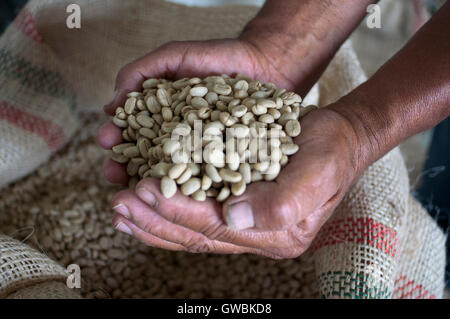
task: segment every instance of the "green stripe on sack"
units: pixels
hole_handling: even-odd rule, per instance
[[[21,85],[38,93],[43,94],[62,99],[67,100],[70,109],[73,113],[76,108],[76,102],[75,95],[65,84],[65,82],[58,72],[48,70],[35,66],[21,57],[15,56],[10,52],[3,48],[0,48],[0,76],[6,79],[9,77],[13,77],[21,83]]]
[[[330,271],[320,275],[318,279],[320,288],[321,288],[322,298],[339,297],[343,297],[357,299],[382,299],[391,297],[392,293],[388,288],[384,286],[382,282],[374,278],[367,274],[361,274],[345,271]]]

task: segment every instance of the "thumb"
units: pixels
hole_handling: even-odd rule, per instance
[[[289,228],[290,226],[298,223],[306,217],[310,204],[307,196],[303,195],[301,189],[295,192],[275,182],[262,182],[249,185],[246,191],[242,196],[229,198],[223,205],[223,217],[229,228],[236,230],[240,230],[250,228],[255,228],[259,230],[281,230]]]

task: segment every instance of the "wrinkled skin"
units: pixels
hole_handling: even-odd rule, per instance
[[[148,178],[139,182],[135,190],[128,189],[118,192],[111,203],[116,211],[113,222],[118,229],[132,235],[147,245],[178,251],[222,253],[253,253],[275,258],[290,258],[299,256],[307,249],[321,227],[330,216],[361,171],[359,139],[352,124],[334,107],[312,111],[301,120],[302,132],[294,141],[301,149],[294,155],[289,157],[289,161],[275,181],[252,183],[241,197],[229,197],[222,205],[211,199],[199,202],[185,196],[178,190],[175,196],[168,200],[163,197],[159,188],[159,180]],[[212,41],[171,43],[124,67],[117,77],[117,93],[113,101],[105,107],[105,112],[112,114],[115,108],[123,104],[127,92],[140,89],[141,82],[148,77],[178,78],[226,73],[231,74],[242,73],[265,82],[272,82],[289,90],[296,90],[292,67],[275,71],[275,57],[242,40],[214,40]],[[231,204],[246,201],[251,205],[254,216],[255,227],[237,230],[225,223],[228,208]],[[121,130],[108,122],[99,130],[98,143],[107,149],[121,142]],[[108,160],[105,164],[105,177],[113,183],[126,184],[127,176],[124,165]]]

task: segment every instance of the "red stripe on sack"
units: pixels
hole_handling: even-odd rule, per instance
[[[416,294],[416,299],[435,299],[435,296],[426,289],[421,285],[412,280],[407,280],[406,276],[400,276],[395,282],[396,287],[402,280],[404,282],[402,286],[397,287],[394,291],[394,295],[399,294],[398,299],[406,299]]]
[[[35,21],[33,18],[32,14],[25,8],[21,10],[16,18],[13,23],[17,28],[29,37],[35,41],[40,43],[44,41],[43,40],[38,31],[35,25]]]
[[[397,232],[389,227],[379,222],[374,221],[372,218],[347,218],[345,219],[337,220],[325,225],[319,234],[319,236],[316,240],[314,246],[314,251],[326,246],[334,245],[344,243],[356,243],[367,244],[377,248],[394,257],[397,252]]]
[[[30,114],[10,105],[5,101],[0,101],[0,119],[5,119],[10,123],[26,131],[34,133],[44,139],[51,151],[55,150],[61,146],[65,140],[64,130],[59,126],[48,120],[43,119],[37,116]]]

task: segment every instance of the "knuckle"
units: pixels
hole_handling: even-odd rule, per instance
[[[207,238],[201,239],[197,238],[197,236],[192,236],[188,238],[187,238],[183,244],[182,244],[186,249],[188,252],[193,253],[203,253],[212,252],[216,249],[214,249],[214,245],[210,240],[206,239]]]
[[[209,224],[207,224],[201,231],[205,236],[213,240],[220,239],[222,239],[224,236],[226,232],[226,228],[219,224],[213,223]]]
[[[145,232],[149,234],[151,234],[157,236],[157,235],[159,232],[159,227],[153,223],[149,221],[144,221],[140,226],[141,229]]]
[[[307,250],[310,245],[311,241],[308,237],[304,235],[300,229],[296,226],[294,226],[285,231],[285,240],[276,247],[265,251],[266,256],[275,259],[291,259],[296,258],[303,254]]]
[[[297,226],[295,226],[290,228],[287,232],[288,246],[288,250],[291,250],[298,253],[299,256],[302,253],[310,246],[312,239],[304,234]]]
[[[178,210],[174,210],[168,214],[165,215],[172,223],[177,225],[181,225],[185,224],[186,220],[186,219],[185,215],[181,212],[181,214]]]

